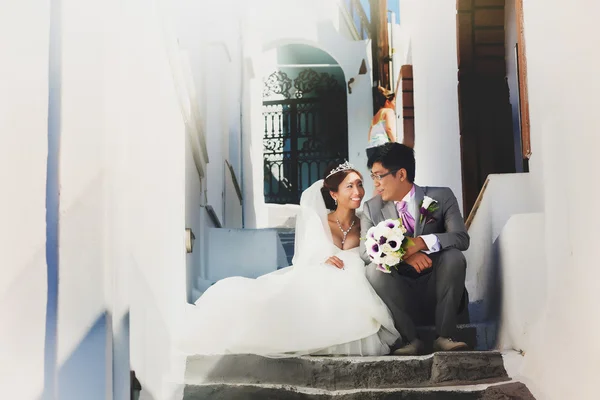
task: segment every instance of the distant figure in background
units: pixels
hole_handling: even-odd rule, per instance
[[[396,125],[395,102],[395,94],[391,91],[380,86],[379,85],[378,90],[381,97],[379,104],[383,103],[383,105],[373,117],[371,127],[368,136],[368,144],[366,152],[368,158],[372,153],[374,148],[389,142],[396,142]]]

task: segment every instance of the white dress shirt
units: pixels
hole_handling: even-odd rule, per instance
[[[430,234],[426,235],[420,235],[429,250],[422,251],[427,254],[434,253],[440,251],[440,247],[439,240],[435,234]],[[415,227],[416,229],[416,224],[420,215],[416,216],[410,211],[415,209],[415,200],[414,191],[412,190],[404,196],[405,197],[401,200],[406,202],[408,211],[415,221]],[[395,201],[396,208],[399,202]]]

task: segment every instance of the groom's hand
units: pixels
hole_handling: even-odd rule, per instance
[[[424,250],[429,250],[424,240],[419,236],[419,237],[412,239],[414,245],[407,247],[406,250],[404,257],[405,260],[411,257],[411,256]]]
[[[412,266],[416,271],[420,273],[427,269],[432,267],[432,262],[430,258],[426,254],[419,252],[408,257],[407,259],[406,257],[404,262]]]

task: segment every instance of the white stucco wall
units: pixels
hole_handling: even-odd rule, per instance
[[[242,99],[243,83],[242,79],[243,71],[242,44],[240,26],[239,20],[237,20],[235,29],[231,28],[227,43],[227,52],[230,59],[230,64],[225,82],[226,106],[229,138],[228,141],[229,149],[226,158],[232,167],[238,182],[242,186],[242,156],[243,152],[242,139]],[[226,208],[233,204],[226,198]],[[235,218],[229,215],[229,219]]]
[[[173,31],[177,35],[179,46],[186,51],[189,63],[189,76],[196,105],[199,122],[198,128],[205,141],[208,155],[208,163],[204,169],[203,201],[212,207],[223,225],[227,220],[236,225],[242,224],[238,209],[239,199],[227,195],[226,179],[229,179],[225,161],[229,162],[233,169],[237,180],[241,182],[242,171],[241,166],[242,151],[241,136],[242,75],[241,44],[239,26],[239,16],[242,7],[234,0],[222,2],[200,2],[189,0],[179,0],[167,3],[173,16]],[[227,10],[227,23],[223,23],[223,18],[214,18],[223,10]]]
[[[502,349],[511,349],[527,351],[535,347],[539,337],[544,335],[542,322],[544,321],[544,307],[548,300],[547,276],[545,268],[547,260],[545,256],[544,242],[540,240],[534,240],[524,243],[520,238],[524,230],[528,231],[531,237],[544,238],[544,217],[543,213],[514,214],[510,219],[509,219],[499,235],[497,243],[501,269],[497,275],[502,287],[500,299],[500,332],[498,346]]]
[[[129,33],[126,74],[130,79],[128,87],[131,105],[127,112],[130,144],[128,157],[129,165],[130,230],[131,296],[131,364],[143,387],[142,399],[167,399],[178,393],[177,373],[183,371],[171,352],[173,331],[181,317],[186,301],[186,256],[184,242],[186,218],[186,143],[191,121],[181,84],[181,61],[177,56],[176,40],[168,24],[168,16],[166,8],[144,6],[148,2],[140,0],[129,4],[125,15],[135,27]]]
[[[542,211],[538,196],[531,191],[531,174],[524,174],[494,174],[489,176],[485,191],[469,229],[471,240],[469,249],[464,252],[467,262],[466,287],[469,293],[469,302],[477,302],[481,305],[470,318],[486,321],[498,319],[498,307],[497,290],[501,290],[504,263],[508,262],[503,253],[499,252],[498,245],[498,238],[510,218],[516,214],[532,213]]]
[[[205,202],[203,198],[204,193],[205,179],[200,179],[195,161],[194,160],[191,139],[187,136],[185,144],[185,173],[186,177],[185,181],[186,199],[185,227],[191,229],[196,239],[192,253],[186,254],[186,274],[187,278],[186,285],[187,301],[192,301],[191,295],[195,280],[200,273],[200,268],[205,262],[205,255],[199,245],[205,232],[205,228],[202,222],[201,216],[204,212],[203,206]]]
[[[240,7],[233,1],[219,2],[200,2],[188,0],[164,3],[163,7],[168,7],[172,18],[171,27],[180,48],[185,51],[188,68],[188,91],[194,100],[192,106],[196,111],[198,138],[189,135],[186,144],[186,226],[192,228],[196,238],[193,253],[186,255],[187,284],[187,300],[193,302],[197,297],[197,282],[205,276],[208,269],[208,241],[209,229],[215,226],[207,211],[206,205],[212,207],[221,225],[241,228],[242,222],[241,204],[232,184],[232,177],[226,161],[232,165],[238,183],[242,177],[241,162],[241,97],[242,73],[238,15]],[[214,16],[221,13],[227,9],[227,22]],[[205,155],[202,142],[206,147]]]
[[[400,2],[400,15],[401,25],[408,36],[410,43],[407,47],[410,51],[409,60],[413,67],[415,122],[416,182],[421,185],[432,186],[449,186],[455,193],[462,211],[462,188],[460,142],[458,104],[458,94],[456,26],[456,1],[432,1],[406,0]]]
[[[475,301],[486,295],[484,281],[495,278],[501,287],[498,299],[502,304],[500,346],[524,350],[523,364],[519,372],[538,398],[557,399],[573,398],[596,399],[596,360],[600,354],[597,336],[600,320],[596,308],[600,282],[595,252],[596,232],[600,218],[594,210],[594,199],[598,197],[597,174],[600,164],[597,154],[600,144],[597,99],[600,83],[596,76],[600,61],[594,49],[596,34],[589,30],[600,11],[600,5],[592,2],[565,3],[558,0],[525,0],[524,5],[524,26],[528,75],[532,152],[529,175],[494,176],[471,228],[472,245],[467,254],[469,265],[467,283]],[[414,69],[418,182],[430,184],[447,184],[460,194],[460,155],[458,151],[458,116],[456,108],[456,2],[419,2],[407,0],[401,4],[402,23],[411,25],[411,52]],[[485,268],[496,269],[496,276]],[[560,48],[560,58],[556,59],[556,50]],[[515,16],[511,8],[507,18]],[[486,267],[482,270],[472,267],[477,265]]]
[[[205,57],[203,78],[205,82],[206,98],[206,142],[209,155],[209,162],[207,166],[207,204],[212,206],[221,224],[225,218],[224,194],[225,190],[225,165],[223,161],[228,155],[229,129],[227,104],[228,94],[226,81],[228,76],[235,71],[229,71],[230,59],[226,47],[217,45],[211,45],[206,47],[204,51]]]
[[[225,172],[225,219],[222,225],[226,228],[238,229],[243,227],[243,215],[242,213],[243,201],[240,197],[238,192],[241,188],[239,186],[239,181],[237,181],[238,187],[235,186],[233,178],[234,176],[226,165]]]
[[[0,112],[0,184],[3,189],[0,212],[0,323],[0,398],[13,398],[34,399],[42,394],[44,382],[44,353],[47,289],[46,252],[46,169],[48,142],[48,65],[50,1],[0,2]]]
[[[594,210],[594,200],[599,194],[596,171],[600,169],[597,152],[600,147],[600,138],[597,134],[600,124],[596,117],[597,99],[600,82],[595,76],[600,61],[595,55],[587,27],[593,24],[600,8],[596,3],[572,3],[566,9],[560,1],[529,0],[524,2],[524,23],[528,76],[532,153],[527,188],[516,186],[492,192],[495,213],[497,202],[503,206],[517,201],[520,208],[532,201],[535,213],[513,215],[505,224],[490,222],[489,239],[496,237],[496,266],[501,287],[498,299],[501,303],[499,345],[503,348],[513,348],[525,352],[518,372],[539,399],[593,399],[597,397],[596,381],[598,369],[596,360],[600,354],[596,333],[600,327],[600,317],[597,312],[597,297],[600,287],[595,246],[600,218]],[[490,212],[484,201],[474,222],[474,228],[480,213]],[[561,49],[561,60],[550,62],[557,48]],[[561,24],[566,28],[559,32],[551,28]],[[505,194],[520,192],[510,201]],[[467,253],[472,257],[475,251]]]
[[[142,398],[165,399],[181,394],[177,376],[183,373],[183,365],[171,350],[171,337],[184,309],[186,298],[186,259],[184,243],[186,220],[186,143],[193,128],[184,70],[175,39],[170,31],[160,2],[135,1],[125,4],[115,1],[99,3],[63,1],[59,16],[61,29],[60,77],[61,101],[57,112],[60,120],[60,215],[58,321],[57,393],[60,398],[128,399],[130,361],[144,389]]]
[[[283,3],[271,0],[256,3],[252,3],[252,7],[245,10],[245,18],[242,23],[243,37],[244,70],[243,107],[243,182],[245,203],[244,208],[245,227],[258,228],[278,225],[293,217],[293,208],[286,209],[265,204],[263,190],[263,154],[262,139],[264,131],[262,112],[262,102],[263,76],[270,72],[269,63],[263,63],[263,52],[286,44],[297,43],[304,44],[322,49],[335,59],[344,72],[346,82],[351,78],[356,79],[352,85],[352,94],[347,94],[348,121],[349,160],[366,173],[365,143],[372,116],[371,97],[371,82],[370,73],[363,75],[357,74],[363,59],[370,65],[370,49],[366,41],[352,41],[337,30],[340,23],[339,6],[337,1],[297,0]],[[290,15],[294,18],[281,18],[277,15]]]
[[[61,187],[60,198],[59,243],[59,277],[57,351],[58,396],[66,398],[85,396],[89,388],[93,388],[91,398],[102,399],[109,395],[111,382],[107,367],[112,363],[108,355],[111,350],[105,290],[109,281],[105,280],[108,252],[107,240],[108,229],[106,217],[108,210],[107,200],[109,177],[105,162],[106,126],[108,95],[105,90],[106,70],[110,62],[104,46],[106,38],[104,29],[106,4],[66,1],[61,4],[60,13],[62,33],[60,63],[61,84],[60,115],[60,153],[59,178]]]
[[[594,49],[598,34],[590,31],[600,12],[600,4],[593,2],[573,2],[567,8],[563,2],[556,0],[526,0],[524,4],[524,26],[527,56],[532,152],[530,167],[533,182],[532,189],[543,194],[545,263],[547,295],[542,314],[541,333],[527,350],[524,373],[532,378],[549,399],[579,398],[590,399],[597,397],[597,359],[600,354],[597,333],[600,327],[600,317],[597,311],[597,295],[600,290],[600,273],[597,266],[597,227],[600,223],[600,215],[594,211],[594,199],[598,197],[597,172],[600,168],[600,159],[596,156],[600,145],[600,122],[597,117],[597,94],[600,89],[600,81],[596,77],[600,62]],[[572,347],[559,343],[573,343],[586,351],[574,351]],[[560,61],[555,59],[556,49],[561,49]],[[565,27],[559,31],[553,28],[560,25]]]

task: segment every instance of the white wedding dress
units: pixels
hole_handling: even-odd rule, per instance
[[[389,353],[390,347],[400,336],[394,327],[391,313],[375,292],[365,277],[365,267],[357,248],[341,250],[333,244],[325,207],[320,191],[323,181],[318,181],[303,193],[296,231],[296,248],[292,266],[254,279],[235,277],[224,279],[214,284],[196,301],[195,305],[186,316],[183,333],[179,343],[180,349],[188,354],[257,354],[271,357],[297,355],[384,355]],[[343,270],[322,262],[334,254],[345,262]]]

